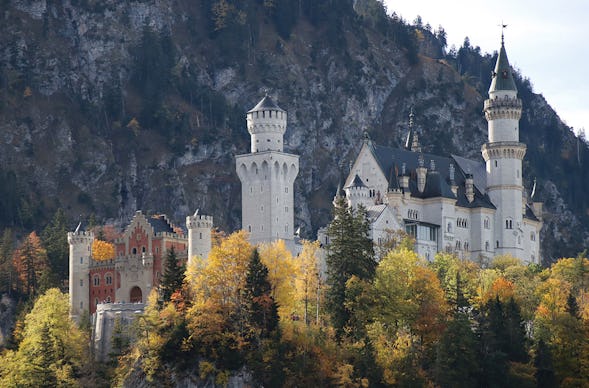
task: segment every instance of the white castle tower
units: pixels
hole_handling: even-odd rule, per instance
[[[194,257],[199,256],[206,259],[211,249],[211,230],[213,227],[213,217],[199,214],[199,210],[197,209],[193,216],[186,216],[186,224],[188,231],[188,262],[190,263]]]
[[[82,316],[88,312],[90,306],[88,305],[90,284],[89,273],[89,268],[91,257],[92,244],[94,239],[93,232],[80,231],[80,224],[74,232],[68,232],[69,254],[69,289],[70,311],[70,317],[79,323]]]
[[[519,121],[522,111],[522,102],[517,96],[517,90],[507,56],[502,35],[502,42],[489,91],[489,98],[484,103],[484,111],[488,124],[488,142],[481,147],[482,155],[486,163],[487,181],[487,192],[491,200],[497,208],[495,215],[494,251],[496,255],[509,254],[519,258],[524,258],[524,248],[521,243],[523,235],[523,206],[522,161],[526,152],[526,145],[519,142]]]
[[[298,174],[299,166],[298,155],[294,155],[283,152],[283,136],[286,130],[287,112],[274,103],[270,97],[266,95],[254,108],[247,113],[247,127],[251,137],[251,153],[236,156],[236,169],[242,185],[242,229],[249,231],[251,243],[269,242],[280,239],[285,240],[286,245],[292,250],[294,239],[294,207],[293,184]]]

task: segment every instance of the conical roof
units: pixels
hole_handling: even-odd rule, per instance
[[[360,188],[365,187],[367,186],[363,183],[361,178],[356,174],[354,179],[346,188],[356,187]]]
[[[268,110],[277,110],[281,111],[285,111],[277,105],[268,95],[265,95],[265,96],[254,108],[249,111],[248,112],[248,113],[257,111]]]
[[[513,76],[513,72],[508,60],[504,44],[502,43],[501,48],[498,56],[495,68],[493,73],[491,85],[489,91],[489,93],[497,91],[517,91],[517,90]]]

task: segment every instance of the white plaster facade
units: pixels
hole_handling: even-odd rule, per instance
[[[236,166],[237,174],[241,182],[242,191],[242,228],[250,234],[250,242],[254,244],[282,239],[291,252],[295,252],[294,199],[294,193],[293,186],[299,170],[299,156],[283,152],[283,136],[286,129],[287,113],[272,101],[269,96],[265,96],[254,108],[247,113],[247,125],[251,138],[251,153],[236,156]]]
[[[484,105],[485,116],[488,121],[488,142],[481,147],[485,164],[455,156],[445,157],[423,153],[412,127],[414,117],[410,116],[410,132],[406,149],[396,149],[375,145],[367,136],[345,182],[344,189],[349,205],[354,207],[361,204],[369,210],[379,206],[381,214],[387,214],[393,229],[403,229],[416,238],[416,251],[431,261],[437,251],[453,252],[461,258],[487,263],[496,255],[508,254],[527,262],[540,263],[541,204],[526,197],[523,185],[522,159],[525,155],[526,145],[519,142],[519,121],[522,109],[505,50],[502,44],[488,98]],[[377,243],[379,238],[383,238],[383,223],[371,216],[373,240]]]

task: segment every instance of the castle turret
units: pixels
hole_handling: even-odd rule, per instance
[[[236,156],[236,163],[237,173],[242,184],[242,228],[249,232],[251,243],[270,242],[282,238],[290,248],[294,243],[294,193],[293,186],[299,170],[299,163],[298,156],[283,152],[283,136],[285,132],[287,119],[287,113],[276,104],[267,94],[252,110],[248,111],[246,116],[248,130],[251,136],[251,153]]]
[[[352,208],[356,208],[360,204],[365,207],[369,207],[373,202],[370,196],[369,190],[367,186],[363,183],[361,178],[356,174],[355,177],[350,184],[345,187],[346,197],[348,200],[348,205]]]
[[[484,111],[488,124],[488,142],[482,146],[482,154],[486,163],[487,179],[487,192],[491,200],[497,208],[495,215],[495,254],[510,254],[516,257],[523,258],[523,248],[520,242],[522,237],[522,195],[523,191],[522,176],[522,163],[526,150],[526,145],[519,142],[519,121],[522,111],[522,102],[517,96],[517,90],[507,56],[502,36],[502,42],[489,91],[489,98],[484,103]]]
[[[199,214],[199,210],[196,210],[193,216],[186,216],[186,224],[188,231],[188,262],[190,263],[194,258],[198,256],[206,259],[211,249],[211,230],[213,227],[213,217]]]
[[[90,308],[89,304],[90,290],[89,268],[91,259],[94,236],[92,232],[80,231],[80,224],[74,232],[68,232],[69,254],[69,288],[70,310],[70,317],[79,323],[82,317],[89,312]]]

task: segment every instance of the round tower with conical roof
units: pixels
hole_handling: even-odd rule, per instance
[[[495,215],[495,234],[494,251],[496,255],[509,254],[523,259],[524,249],[521,242],[523,233],[522,194],[523,190],[522,175],[522,161],[526,152],[526,145],[519,141],[519,122],[522,111],[522,102],[517,96],[517,90],[513,76],[513,72],[508,60],[502,35],[502,43],[493,74],[488,98],[484,103],[484,111],[488,124],[488,142],[482,146],[482,155],[486,163],[487,179],[487,185],[486,190],[492,202],[497,208]]]
[[[294,244],[294,181],[298,175],[299,165],[298,155],[289,154],[284,152],[283,136],[286,130],[287,112],[279,107],[267,94],[254,108],[247,112],[246,116],[248,132],[251,136],[251,153],[236,156],[236,169],[242,185],[242,228],[250,234],[250,241],[254,243],[269,242],[280,239],[284,240],[289,248],[293,251]]]

